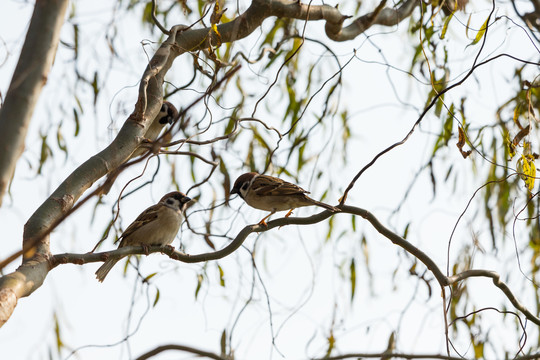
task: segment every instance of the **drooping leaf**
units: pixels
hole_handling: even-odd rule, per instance
[[[481,27],[472,43],[469,45],[474,45],[478,43],[483,37],[487,29],[488,23],[488,22],[490,19],[489,15],[488,17],[485,21]]]
[[[60,326],[56,312],[55,312],[53,316],[54,320],[54,329],[56,344],[57,350],[59,354],[61,350],[64,346],[61,336]]]
[[[75,125],[74,137],[78,136],[80,129],[80,123],[79,114],[76,108],[74,108],[73,110]]]
[[[408,223],[407,224],[404,231],[403,236],[404,239],[407,239],[408,234],[410,225],[411,224],[410,222]]]
[[[197,299],[198,295],[199,292],[202,286],[202,283],[204,279],[204,276],[202,274],[198,274],[197,277],[197,286],[195,292],[195,299]]]
[[[444,23],[443,28],[441,32],[440,38],[441,40],[445,38],[446,33],[448,29],[448,26],[450,21],[453,17],[454,13],[451,13],[446,19]]]
[[[521,157],[518,161],[517,167],[519,172],[521,173],[521,177],[525,183],[525,185],[530,192],[534,188],[536,172],[536,168],[533,157],[524,155],[521,155]]]
[[[227,353],[227,333],[225,328],[222,332],[220,339],[220,343],[221,355],[223,357],[225,357]]]
[[[465,144],[466,140],[466,137],[462,127],[460,126],[458,127],[459,135],[458,142],[456,145],[458,148],[463,158],[467,158],[471,153],[473,151],[469,150],[465,151],[463,148]]]
[[[154,301],[152,307],[155,307],[157,304],[160,298],[160,291],[161,290],[157,289]]]
[[[94,92],[94,103],[93,101],[94,106],[95,106],[97,102],[97,98],[100,91],[98,83],[98,73],[97,70],[94,74],[93,80],[91,84],[92,87]]]
[[[356,283],[356,273],[355,262],[354,257],[351,261],[349,269],[350,269],[350,273],[351,293],[351,303],[353,300],[355,295]]]
[[[221,157],[219,159],[219,170],[220,172],[223,176],[223,188],[225,196],[225,199],[229,200],[231,185],[231,181],[229,173],[225,163]]]
[[[148,1],[144,8],[142,16],[142,22],[148,24],[153,24],[152,13],[152,2],[150,1]]]
[[[42,143],[41,148],[40,156],[39,165],[37,173],[41,175],[42,168],[44,164],[52,153],[52,151],[47,142],[47,137],[49,136],[45,133],[40,135]]]
[[[145,277],[143,281],[146,282],[152,278],[156,275],[157,275],[157,272],[153,272],[155,273],[152,273]]]
[[[328,345],[325,357],[329,357],[335,346],[335,342],[336,342],[335,338],[333,334],[333,330],[330,330],[330,333],[328,337],[327,338]]]
[[[224,271],[223,270],[220,265],[217,265],[219,272],[220,286],[225,287]]]
[[[61,131],[61,124],[59,124],[57,130],[56,137],[57,141],[57,145],[62,152],[64,152],[66,158],[64,159],[67,160],[68,155],[68,151],[65,139],[64,138]]]
[[[331,238],[332,232],[334,228],[334,217],[330,217],[329,221],[328,222],[328,231],[326,237],[326,241],[327,241]]]

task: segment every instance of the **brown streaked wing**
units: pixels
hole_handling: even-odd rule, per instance
[[[269,196],[288,195],[292,195],[305,194],[309,192],[294,184],[281,179],[265,175],[259,175],[255,180],[256,186],[253,190],[260,196]]]
[[[148,208],[139,215],[128,227],[123,233],[121,237],[124,239],[129,236],[138,229],[157,218],[158,210],[161,205],[157,204]],[[122,242],[121,245],[122,247]]]

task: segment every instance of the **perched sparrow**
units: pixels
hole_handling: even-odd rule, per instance
[[[152,206],[143,211],[128,227],[123,233],[120,238],[119,248],[127,246],[135,246],[139,245],[145,247],[154,245],[163,246],[171,244],[179,230],[185,209],[187,204],[191,199],[180,192],[172,192],[163,196],[158,204]],[[101,283],[112,268],[120,259],[119,257],[111,257],[105,261],[103,265],[96,271],[96,277]]]
[[[319,206],[334,212],[339,212],[340,209],[324,203],[315,200],[305,195],[309,192],[296,185],[272,176],[257,174],[259,173],[251,172],[239,176],[235,182],[230,194],[238,194],[249,206],[259,209],[272,212],[258,223],[266,226],[265,220],[277,211],[289,210],[285,217],[289,217],[294,209],[300,207],[314,205]]]
[[[167,124],[171,124],[178,115],[178,112],[174,105],[167,101],[163,101],[160,111],[150,126],[145,135],[145,142],[152,142],[156,140],[165,126]],[[101,194],[108,194],[114,182],[125,166],[121,166],[109,173],[101,191]],[[148,151],[148,147],[139,146],[132,154],[126,162],[136,157],[143,155]]]
[[[178,115],[178,111],[173,104],[167,101],[163,101],[160,111],[150,126],[145,135],[146,142],[152,142],[156,140],[160,134],[162,130],[167,124],[171,124]],[[145,154],[149,149],[144,147],[138,147],[133,153],[129,159]]]

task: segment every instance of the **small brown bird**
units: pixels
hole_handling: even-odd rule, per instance
[[[167,101],[163,101],[160,111],[150,126],[145,135],[146,143],[155,141],[159,136],[163,129],[167,124],[171,124],[178,115],[178,111],[173,104]],[[110,172],[107,177],[100,194],[104,195],[108,194],[114,182],[124,168],[124,164]],[[149,151],[148,147],[140,146],[134,150],[134,151],[130,157],[126,162],[132,159],[142,155]]]
[[[156,140],[165,126],[168,124],[171,124],[178,115],[178,112],[175,106],[171,103],[167,101],[163,101],[160,111],[150,126],[145,135],[147,142],[152,142]],[[145,147],[138,147],[133,153],[129,159],[145,154],[149,149]]]
[[[258,223],[266,226],[265,220],[278,211],[290,210],[285,217],[290,216],[295,208],[306,206],[315,205],[334,212],[342,211],[338,208],[315,200],[305,195],[309,192],[294,184],[272,176],[257,174],[259,173],[251,172],[239,176],[235,182],[230,194],[238,194],[250,206],[261,210],[270,211],[270,213]]]
[[[129,246],[141,246],[146,247],[154,245],[160,246],[171,245],[179,230],[187,204],[192,200],[181,192],[172,192],[163,196],[159,202],[143,211],[134,222],[130,224],[120,237],[121,241],[118,248]],[[119,257],[111,257],[105,261],[103,265],[96,271],[96,277],[101,283],[108,273],[112,268],[120,259]]]

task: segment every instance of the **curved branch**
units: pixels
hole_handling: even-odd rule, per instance
[[[313,358],[313,360],[333,360],[356,359],[367,358],[396,359],[431,359],[454,360],[467,360],[472,358],[459,357],[440,354],[409,354],[396,352],[392,352],[388,353],[385,352],[381,353],[352,353],[340,355],[321,358]],[[521,356],[513,358],[513,360],[534,360],[539,358],[540,353],[536,353],[536,354]]]
[[[472,270],[467,270],[461,273],[448,277],[449,285],[472,277],[484,277],[491,278],[494,285],[500,289],[505,295],[515,308],[522,312],[528,319],[537,325],[540,325],[540,318],[531,313],[517,298],[512,292],[506,283],[501,280],[499,274],[493,271],[478,269],[474,269]]]
[[[50,262],[50,270],[60,264],[71,263],[81,265],[87,263],[103,261],[112,256],[119,257],[135,254],[146,254],[158,252],[164,253],[172,259],[187,263],[195,263],[221,259],[231,254],[240,247],[251,233],[265,232],[274,228],[289,225],[310,225],[323,221],[331,216],[346,213],[360,216],[370,222],[377,231],[393,243],[399,246],[419,260],[431,271],[442,288],[471,277],[487,277],[492,279],[495,286],[502,290],[511,303],[531,321],[540,326],[540,319],[529,311],[515,296],[506,283],[500,280],[500,275],[493,271],[485,270],[468,270],[453,276],[447,277],[430,257],[421,250],[383,225],[373,214],[362,208],[344,205],[339,213],[326,210],[308,217],[286,217],[273,220],[268,222],[268,226],[258,224],[245,226],[238,234],[230,244],[221,249],[214,252],[192,255],[181,252],[169,246],[154,246],[147,248],[136,246],[125,247],[112,251],[97,253],[75,254],[69,253],[52,256]]]
[[[225,356],[220,356],[216,354],[198,349],[192,347],[181,345],[169,344],[160,346],[141,355],[134,360],[146,360],[161,353],[165,351],[172,350],[182,351],[190,353],[212,359],[217,360],[228,360],[232,358]]]

